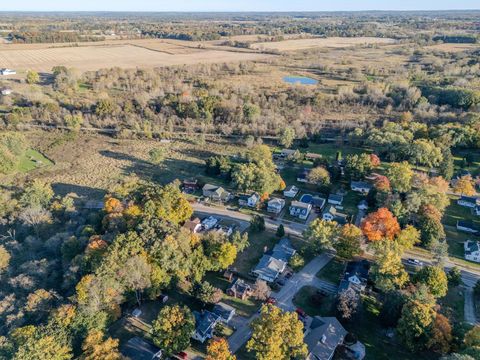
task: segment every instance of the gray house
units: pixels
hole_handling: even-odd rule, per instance
[[[347,334],[347,332],[335,317],[321,317],[317,316],[312,319],[310,326],[306,330],[304,340],[308,348],[308,354],[306,360],[329,360],[333,358],[336,348],[343,343],[344,338]]]
[[[252,272],[253,276],[270,283],[274,282],[285,270],[290,259],[294,255],[296,251],[292,246],[288,238],[284,238],[277,244],[276,244],[272,250],[263,255],[259,262]]]
[[[121,353],[126,357],[132,360],[150,360],[161,359],[162,355],[162,351],[157,347],[144,339],[136,336],[128,340],[126,344],[121,348]]]

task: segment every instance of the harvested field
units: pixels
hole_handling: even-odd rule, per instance
[[[289,51],[302,50],[316,48],[341,48],[359,45],[374,44],[391,44],[395,43],[395,39],[368,37],[347,38],[341,37],[333,37],[329,38],[319,38],[305,39],[289,40],[278,42],[270,42],[253,44],[251,48],[262,50],[268,50]]]
[[[445,52],[460,52],[470,50],[475,50],[480,48],[480,44],[459,44],[445,43],[443,44],[438,44],[430,46],[426,46],[425,49],[440,51]]]
[[[202,63],[219,63],[265,59],[269,55],[246,52],[238,52],[227,49],[205,48],[199,48],[194,43],[186,42],[168,42],[152,40],[105,42],[103,44],[91,43],[87,46],[65,46],[48,44],[20,45],[0,45],[0,67],[13,68],[21,71],[30,69],[42,72],[50,72],[53,66],[64,66],[86,71],[115,67],[130,68],[142,67],[146,68],[177,65],[186,65]]]

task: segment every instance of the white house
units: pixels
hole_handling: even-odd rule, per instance
[[[4,69],[0,69],[0,75],[5,75],[3,76],[10,75],[15,75],[16,73],[16,71],[11,69],[3,68]]]
[[[219,302],[219,303],[215,305],[212,311],[215,314],[219,316],[219,320],[227,325],[231,319],[232,319],[236,312],[235,310],[236,309],[231,306],[222,302]]]
[[[333,206],[329,205],[325,210],[322,215],[322,219],[328,221],[335,221],[340,224],[342,224],[342,225],[347,223],[347,215],[340,212]]]
[[[280,156],[286,158],[294,154],[296,150],[290,149],[282,149]]]
[[[267,210],[268,212],[277,214],[281,212],[285,205],[285,199],[273,198],[269,200],[267,204]]]
[[[334,194],[330,194],[328,198],[328,203],[334,205],[342,205],[343,201],[343,197],[342,195]]]
[[[260,199],[260,197],[258,193],[253,193],[249,195],[245,194],[239,196],[239,205],[242,206],[255,207]]]
[[[475,208],[474,213],[478,216],[480,216],[480,205],[477,205]]]
[[[263,255],[256,267],[252,271],[252,275],[259,279],[269,282],[274,282],[278,277],[278,276],[284,272],[291,257],[295,254],[296,250],[292,247],[288,238],[283,238],[274,247],[271,251]]]
[[[361,210],[367,210],[369,208],[368,203],[366,200],[361,200],[357,206],[358,209]]]
[[[1,95],[6,96],[12,94],[12,90],[13,89],[5,88],[1,90]]]
[[[284,196],[289,198],[293,198],[298,194],[299,190],[296,186],[292,185],[290,186],[288,186],[283,192]]]
[[[464,242],[464,255],[465,259],[470,261],[479,262],[480,264],[480,242],[476,241],[468,240]]]
[[[218,222],[219,220],[216,218],[212,216],[209,216],[202,221],[202,226],[204,230],[209,230],[213,228]]]
[[[468,196],[463,196],[463,195],[457,200],[457,204],[461,206],[472,208],[477,208],[475,207],[480,206],[480,198],[476,197]]]
[[[289,209],[291,217],[292,216],[300,218],[298,219],[306,220],[308,217],[312,208],[312,205],[310,204],[305,203],[297,201],[292,201]]]
[[[363,194],[368,194],[369,192],[372,188],[372,184],[366,182],[358,181],[352,181],[351,184],[351,189],[354,191],[359,192]]]
[[[206,310],[202,310],[201,312],[193,311],[193,314],[195,318],[195,331],[192,338],[203,343],[208,339],[212,339],[215,327],[220,320],[219,316],[211,312]]]

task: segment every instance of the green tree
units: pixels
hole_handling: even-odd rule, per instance
[[[167,356],[177,353],[186,349],[190,344],[190,339],[195,329],[195,320],[193,315],[189,309],[184,306],[175,305],[173,306],[166,306],[160,310],[157,318],[152,324],[152,339],[155,344],[164,351]]]
[[[336,254],[339,258],[348,260],[362,253],[361,247],[363,236],[362,230],[352,224],[345,224],[341,229],[337,240],[333,244],[334,249],[336,250]]]
[[[286,127],[280,132],[279,143],[286,148],[290,148],[293,143],[295,139],[296,134],[294,129],[291,127]]]
[[[265,221],[262,215],[253,215],[250,222],[250,231],[255,232],[261,232],[265,230]]]
[[[462,284],[462,278],[460,269],[457,267],[455,266],[451,268],[447,274],[448,284],[448,285],[452,287],[456,287]]]
[[[280,224],[277,229],[276,232],[276,236],[280,238],[283,238],[285,235],[285,230],[283,224]]]
[[[296,253],[290,258],[289,262],[289,266],[295,271],[297,271],[301,269],[305,265],[305,261],[303,257],[300,254]]]
[[[442,159],[442,153],[440,148],[435,145],[432,141],[424,139],[418,139],[414,140],[409,150],[410,156],[410,160],[413,164],[425,166],[430,167],[436,167],[441,163]]]
[[[392,163],[388,169],[386,175],[389,180],[391,185],[394,190],[398,192],[403,193],[410,191],[412,187],[413,171],[407,161],[399,163]]]
[[[401,260],[401,257],[403,253],[401,246],[394,241],[386,240],[374,242],[373,244],[376,260],[372,267],[372,272],[376,287],[384,291],[391,291],[395,289],[402,288],[407,282],[409,278],[405,270]]]
[[[252,322],[252,336],[247,345],[247,350],[255,353],[256,359],[261,360],[288,360],[294,358],[304,358],[307,354],[307,347],[303,341],[303,325],[298,318],[296,313],[292,312],[284,312],[278,308],[272,305],[264,305],[261,310],[260,316]]]
[[[432,295],[436,297],[443,297],[446,295],[448,288],[448,281],[447,276],[442,268],[435,266],[425,266],[419,271],[415,275],[413,280],[417,283],[421,283],[426,285]]]
[[[39,180],[35,180],[27,186],[24,192],[21,196],[20,201],[21,205],[25,207],[39,208],[46,208],[49,206],[50,202],[54,195],[54,193],[50,185],[50,184],[43,182]]]
[[[429,339],[430,329],[433,323],[435,316],[435,312],[433,309],[433,305],[428,303],[423,303],[419,300],[411,299],[403,306],[401,318],[400,317],[398,324],[397,331],[401,340],[407,347],[410,351],[419,351],[424,350]]]
[[[414,246],[420,242],[420,232],[414,227],[410,225],[408,225],[397,235],[396,239],[397,243],[404,249],[402,250],[409,250],[413,248]]]
[[[40,78],[38,72],[32,70],[28,70],[27,72],[26,79],[27,83],[30,84],[35,84],[39,82],[40,80]]]
[[[207,281],[203,281],[203,282],[195,284],[193,291],[194,296],[202,302],[206,304],[219,302],[221,300],[223,293],[220,289],[216,288]]]
[[[162,163],[165,159],[166,158],[167,152],[165,148],[154,148],[149,151],[149,155],[150,161],[154,164],[158,165]]]
[[[309,224],[308,228],[305,230],[303,235],[308,242],[313,254],[319,254],[322,250],[331,249],[333,248],[333,244],[338,234],[338,227],[336,222],[332,221],[328,221],[318,218]]]
[[[370,173],[373,168],[371,158],[369,154],[363,153],[364,154],[356,155],[358,154],[348,155],[345,159],[345,173],[348,178],[353,179],[360,179],[364,177],[369,173]]]
[[[322,167],[315,167],[309,172],[307,176],[307,180],[311,183],[316,185],[320,188],[322,189],[329,186],[330,184],[330,175],[328,171],[324,168]]]

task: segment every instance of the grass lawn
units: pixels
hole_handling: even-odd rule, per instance
[[[21,157],[17,167],[17,170],[24,173],[32,170],[36,168],[48,166],[54,164],[50,160],[37,151],[32,149],[28,149],[22,157]]]
[[[463,322],[464,318],[464,290],[460,287],[456,287],[454,288],[449,288],[446,296],[438,301],[441,306],[440,312],[444,315],[448,317],[451,322]]]
[[[337,259],[335,259],[331,261],[317,273],[317,277],[323,280],[328,281],[335,284],[339,284],[340,280],[341,277],[345,268],[345,263]]]
[[[305,149],[305,152],[308,152],[320,154],[324,157],[330,159],[335,159],[336,157],[337,151],[340,151],[343,157],[350,154],[359,154],[367,152],[371,152],[371,150],[362,148],[347,146],[339,146],[334,143],[328,143],[320,144],[310,143],[308,148]]]
[[[466,233],[460,232],[455,229],[449,228],[445,228],[445,232],[447,240],[449,247],[449,255],[460,258],[464,259],[464,245],[463,243],[467,240],[472,238],[472,235]]]
[[[250,272],[255,266],[258,262],[264,252],[264,248],[272,249],[279,239],[275,235],[275,233],[268,231],[264,231],[259,233],[249,233],[249,241],[250,245],[241,253],[238,255],[236,260],[232,267],[239,273],[244,276],[248,277]]]
[[[344,212],[355,217],[358,212],[358,210],[357,206],[360,201],[366,198],[366,197],[354,191],[348,191],[346,195],[344,197],[343,202]]]
[[[331,316],[334,312],[333,308],[335,299],[333,295],[327,296],[317,295],[317,288],[309,286],[305,286],[300,289],[297,293],[293,299],[293,303],[298,307],[304,310],[308,315],[313,316]]]
[[[480,217],[473,214],[472,209],[463,206],[457,205],[456,201],[459,197],[452,197],[450,205],[446,209],[445,214],[442,220],[444,224],[452,226],[456,226],[457,220],[465,220],[475,222],[473,223],[480,227]]]

